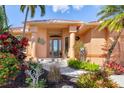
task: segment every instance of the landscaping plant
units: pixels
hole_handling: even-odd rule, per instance
[[[91,76],[94,76],[90,74],[92,73],[88,73],[80,76],[79,77],[77,81],[77,86],[83,88],[88,88],[95,87],[95,81],[91,79],[94,78]]]
[[[68,62],[69,67],[71,67],[77,69],[81,69],[83,67],[81,67],[83,63],[78,60],[74,59],[72,59],[68,60]]]
[[[61,79],[61,75],[60,70],[56,65],[52,65],[51,67],[50,65],[50,70],[48,74],[48,82],[53,83],[59,83]]]
[[[83,88],[118,88],[119,87],[117,83],[112,81],[112,80],[107,77],[109,76],[107,72],[103,71],[99,71],[94,73],[90,73],[82,74],[82,75],[78,77],[77,83],[76,83],[78,87]]]
[[[94,63],[84,62],[83,65],[85,66],[83,66],[85,70],[90,71],[98,71],[99,69],[99,65],[98,65]]]
[[[112,61],[105,64],[105,69],[110,69],[111,70],[116,74],[120,74],[124,73],[124,67],[121,65],[115,62]]]
[[[28,45],[28,39],[24,37],[20,39],[18,39],[8,32],[2,32],[4,33],[0,34],[0,44],[1,48],[0,46],[0,51],[4,53],[10,53],[14,54],[18,61],[23,62],[23,60],[24,60],[26,56],[24,52],[24,51]]]
[[[28,68],[30,68],[26,70],[26,72],[28,76],[26,79],[26,83],[30,86],[29,87],[39,88],[37,87],[44,87],[45,86],[44,83],[45,85],[45,80],[40,80],[39,77],[44,73],[42,69],[42,65],[38,63],[34,63],[30,62],[28,64]]]
[[[82,62],[82,61],[77,60],[73,59],[72,59],[68,60],[68,62],[69,67],[71,67],[77,69],[83,69],[89,71],[98,71],[99,69],[99,65],[95,64],[96,63],[91,63],[87,61]]]
[[[20,39],[18,39],[14,36],[8,32],[3,31],[3,33],[1,30],[0,37],[0,52],[4,54],[4,53],[7,54],[7,53],[14,56],[15,57],[15,61],[13,59],[14,62],[13,61],[13,65],[14,63],[15,62],[15,66],[16,64],[16,62],[17,61],[17,62],[21,63],[19,64],[19,68],[21,69],[17,70],[18,72],[19,70],[19,72],[16,79],[14,80],[18,82],[15,82],[19,84],[19,85],[23,83],[24,85],[25,79],[25,74],[24,72],[26,68],[26,66],[24,66],[24,60],[26,56],[24,52],[28,44],[28,39],[24,37]],[[3,60],[5,60],[5,64],[9,64],[8,61],[9,63],[9,59],[5,57]],[[11,66],[7,66],[3,69],[11,69]],[[15,73],[16,75],[16,69],[14,67]],[[0,75],[3,75],[1,72]],[[1,64],[2,64],[1,60],[0,63]],[[7,73],[6,74],[7,76]],[[19,82],[21,83],[18,83]]]
[[[26,84],[28,84],[28,87],[31,88],[42,88],[46,87],[45,82],[47,81],[43,80],[38,81],[38,83],[34,85],[32,85],[32,78],[28,77],[27,79],[26,77]]]
[[[20,70],[20,63],[19,62],[13,54],[9,53],[4,53],[0,52],[0,85],[2,85],[6,84],[10,81],[15,80],[16,77]]]

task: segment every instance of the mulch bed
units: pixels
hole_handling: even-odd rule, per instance
[[[76,84],[73,83],[69,81],[71,79],[69,77],[62,75],[62,77],[61,81],[57,83],[58,82],[47,82],[47,88],[60,88],[64,85],[74,86],[72,87],[76,88]]]

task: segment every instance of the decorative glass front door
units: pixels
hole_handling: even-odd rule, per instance
[[[61,40],[59,39],[51,39],[50,42],[50,56],[56,58],[61,57],[62,56],[61,49]]]

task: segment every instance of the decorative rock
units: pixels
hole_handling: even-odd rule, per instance
[[[70,82],[75,83],[77,82],[77,78],[73,78],[69,80]]]
[[[67,85],[63,85],[62,88],[73,88],[73,86]]]
[[[63,67],[65,68],[60,68],[61,74],[64,75],[74,78],[79,76],[79,75],[89,72],[87,71],[82,70],[78,70],[68,67]]]
[[[80,75],[88,72],[89,71],[79,70],[78,70],[68,67],[67,60],[63,59],[54,59],[54,61],[50,61],[50,59],[44,59],[44,60],[40,62],[42,64],[43,68],[44,69],[48,71],[50,71],[50,67],[51,65],[55,65],[60,68],[60,70],[61,74],[72,78],[78,77]],[[58,60],[58,61],[57,62],[57,60]]]

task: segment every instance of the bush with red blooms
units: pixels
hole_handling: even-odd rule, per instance
[[[0,34],[0,52],[7,53],[9,52],[10,53],[14,54],[18,61],[19,59],[20,62],[24,62],[23,61],[26,56],[24,53],[24,51],[26,48],[27,45],[28,47],[28,39],[24,37],[21,39],[20,40],[18,39],[8,32],[2,32],[4,33]]]
[[[115,73],[116,74],[120,74],[124,73],[124,67],[121,65],[115,62],[112,61],[107,63],[106,62],[105,67],[108,68],[112,69]]]
[[[26,53],[25,55],[24,51],[26,48],[27,45],[28,47],[28,39],[24,37],[19,39],[14,36],[8,32],[3,32],[1,33],[0,34],[0,53],[6,54],[7,53],[12,54],[14,56],[17,61],[10,60],[13,64],[17,64],[17,62],[18,62],[20,63],[18,65],[20,69],[18,69],[19,73],[14,73],[16,74],[15,77],[16,75],[15,79],[16,83],[14,84],[22,86],[25,82],[25,78],[26,79],[24,71],[27,69],[28,69],[26,65],[24,65],[24,60],[26,56]],[[2,62],[1,60],[0,62],[1,65],[3,62],[6,64],[8,64],[9,60],[6,58],[2,59],[0,59],[4,61]],[[4,70],[9,69],[13,68],[12,67],[12,66],[11,64],[9,68],[9,66],[4,67],[2,72],[2,70],[0,70],[1,73],[6,71],[3,70],[6,69]],[[5,76],[9,75],[7,73],[9,72],[5,73]],[[15,67],[14,70],[15,70],[17,71]],[[2,75],[4,74],[0,74],[0,76]]]

